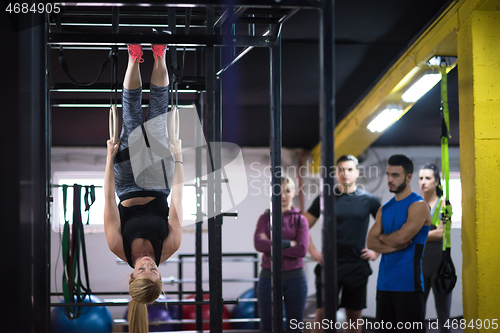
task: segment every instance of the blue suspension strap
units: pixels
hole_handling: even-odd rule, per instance
[[[441,212],[443,227],[443,244],[442,261],[439,267],[435,281],[438,292],[442,294],[447,294],[452,291],[456,283],[457,278],[454,266],[451,257],[451,224],[452,208],[450,203],[449,190],[449,161],[448,138],[452,138],[450,132],[448,101],[446,64],[442,64],[441,69],[441,98],[442,102],[441,113],[442,123],[441,144],[442,166],[443,173],[445,180],[445,204],[441,206]]]

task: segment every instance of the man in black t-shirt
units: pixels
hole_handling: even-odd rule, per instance
[[[347,323],[361,319],[362,309],[366,308],[366,288],[369,276],[372,272],[368,260],[377,260],[379,253],[366,249],[366,239],[369,223],[370,214],[375,218],[377,212],[381,204],[372,194],[357,188],[356,181],[359,176],[358,161],[353,155],[344,155],[337,160],[336,167],[337,184],[335,189],[337,226],[337,267],[338,291],[342,290],[342,296],[339,307],[345,307]],[[323,317],[321,269],[322,259],[322,253],[317,250],[310,238],[308,251],[313,259],[319,263],[316,267],[317,308],[315,322],[321,322]],[[310,229],[320,217],[320,197],[318,196],[304,215],[308,222]],[[362,326],[355,329],[348,329],[343,332],[362,332]],[[322,330],[313,330],[313,332],[322,332]]]

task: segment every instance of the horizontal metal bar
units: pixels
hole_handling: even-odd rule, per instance
[[[243,258],[239,257],[241,258],[223,258],[222,261],[225,262],[260,262],[260,258]],[[195,258],[189,258],[185,259],[177,259],[173,260],[169,259],[168,262],[171,263],[177,263],[181,262],[186,263],[194,263],[196,262]],[[208,262],[208,258],[203,258],[202,261],[204,262]]]
[[[201,185],[205,185],[206,186],[208,182],[206,181],[208,180],[201,180],[200,183]],[[221,183],[229,183],[229,180],[227,179],[221,179]]]
[[[85,307],[108,306],[127,306],[129,302],[127,300],[122,302],[112,302],[90,303],[50,303],[50,307]],[[166,304],[175,305],[207,305],[211,304],[209,300],[197,301],[187,299],[189,300],[176,301],[178,300],[168,300]],[[229,300],[223,300],[223,304],[237,304],[239,300],[235,299]],[[150,304],[159,305],[163,305],[166,303],[163,301],[156,301]]]
[[[51,92],[70,93],[108,93],[113,92],[116,90],[110,88],[106,89],[102,89],[82,88],[70,88],[66,89],[62,88],[60,89],[50,89]],[[178,89],[179,94],[180,93],[196,93],[200,91],[198,90],[190,90]],[[151,89],[143,89],[142,92],[145,93],[149,93]],[[123,89],[117,89],[117,92],[121,93]]]
[[[165,284],[182,283],[195,283],[197,279],[191,278],[193,279],[187,278],[182,279],[172,278],[162,278],[162,282]],[[258,282],[259,278],[251,278],[231,279],[224,279],[223,277],[222,282],[228,282],[232,283],[239,282]],[[208,284],[209,280],[209,279],[205,279],[201,281]]]
[[[190,1],[188,0],[175,0],[175,3],[168,3],[164,2],[151,4],[146,4],[138,2],[136,3],[131,3],[127,2],[125,3],[115,2],[117,3],[94,0],[90,0],[85,2],[64,2],[63,6],[121,6],[158,7],[205,7],[209,6],[222,7],[226,7],[227,5],[219,0]],[[321,7],[321,1],[313,0],[282,0],[278,1],[264,0],[235,0],[231,2],[231,6],[241,7],[264,8],[305,8],[316,9]]]
[[[87,27],[110,27],[113,25],[110,23],[78,22],[67,22],[65,23],[61,23],[61,26],[80,26]],[[145,23],[130,23],[128,24],[124,23],[120,23],[120,27],[127,27],[146,28],[150,28],[152,25],[156,28],[163,28],[167,29],[169,25],[165,24]],[[188,27],[193,28],[198,28],[203,29],[207,26],[192,24]],[[185,25],[181,24],[177,24],[175,28],[184,29]],[[55,26],[55,23],[51,23],[50,26]]]
[[[109,109],[110,104],[110,100],[100,99],[86,99],[80,98],[82,99],[51,99],[51,107],[108,107]],[[194,105],[194,100],[179,100],[179,107],[184,106],[190,106]],[[143,99],[143,108],[148,106],[149,99]],[[117,106],[121,108],[121,98],[119,98],[117,102]]]
[[[269,17],[268,18],[264,17],[242,17],[238,19],[236,23],[245,24],[278,24],[280,19],[279,18],[275,18]]]
[[[113,296],[129,296],[129,292],[128,291],[118,292],[98,292],[92,291],[92,295],[99,296],[108,296],[106,295]],[[169,295],[190,294],[194,294],[197,292],[195,291],[164,291],[161,293]],[[63,296],[65,295],[61,292],[54,292],[49,294],[51,295],[49,296]],[[203,291],[204,294],[208,294],[210,292],[208,291]]]
[[[167,324],[179,324],[196,323],[196,319],[172,319],[165,321],[150,321],[149,323],[150,327],[152,327]],[[260,318],[231,318],[229,319],[223,319],[223,322],[239,323],[252,322],[260,322]],[[123,319],[114,319],[114,325],[119,326],[124,326],[128,325],[127,320]],[[201,321],[205,323],[210,321],[210,319],[205,319]],[[254,331],[257,332],[259,331]]]
[[[61,33],[48,33],[48,44],[55,45],[67,45],[92,46],[115,45],[138,44],[143,44],[147,46],[151,44],[166,44],[170,46],[243,46],[266,47],[271,46],[269,37],[239,36],[200,35],[172,35],[168,34],[154,35],[115,34],[83,34]]]
[[[258,254],[256,253],[250,253],[246,252],[248,253],[222,253],[222,256],[225,257],[258,257]],[[195,254],[178,254],[179,259],[180,258],[187,257],[194,257],[197,255]],[[204,257],[208,257],[210,255],[207,253],[201,254],[203,258]]]
[[[225,212],[221,214],[224,216],[227,217],[238,217],[238,213],[236,212]]]
[[[108,92],[111,92],[110,83],[104,83],[98,82],[90,87],[77,87],[71,83],[52,83],[50,86],[51,91],[55,91],[63,89],[69,90],[73,89],[78,90],[82,90],[82,92],[87,92],[83,90],[92,90],[96,89],[105,90]],[[205,89],[205,77],[192,77],[186,76],[182,78],[182,82],[179,82],[178,85],[179,92],[182,92],[179,90],[194,90],[199,91]],[[142,88],[142,92],[149,92],[150,88],[150,83],[143,83]],[[122,87],[123,83],[121,82],[117,82],[118,87]],[[121,89],[118,90],[121,91]]]
[[[107,51],[111,50],[111,45],[109,46],[104,45],[100,46],[95,46],[95,45],[90,48],[89,46],[80,46],[68,45],[64,45],[64,50],[89,50],[89,49],[97,51],[104,50],[102,51]],[[57,50],[61,47],[60,46],[56,44],[54,44],[49,47],[53,50]],[[196,51],[196,47],[186,47],[185,50],[191,52]],[[128,49],[126,46],[123,46],[118,48],[118,49],[123,51]],[[151,49],[143,45],[143,50],[146,50]],[[184,46],[182,50],[183,52],[184,50]]]
[[[65,184],[52,184],[51,187],[54,188],[61,188],[65,186],[65,185],[69,187],[73,187],[73,185]],[[103,186],[94,185],[94,188],[103,188]],[[84,187],[84,186],[88,186],[86,185],[78,185]]]
[[[65,103],[62,103],[58,104],[51,104],[51,107],[56,108],[109,108],[111,104],[77,104]],[[194,106],[194,103],[187,105],[180,105],[182,104],[177,105],[178,110],[179,109],[186,108],[190,108]],[[142,104],[141,106],[142,108],[146,108],[149,106],[146,104]],[[119,103],[121,104],[116,104],[116,107],[121,108],[123,104]],[[173,107],[170,103],[168,107]]]
[[[244,255],[231,258],[224,258],[224,253],[222,260],[224,262],[260,262],[260,260],[257,253],[250,255],[246,254]],[[166,262],[162,264],[175,263],[183,262],[184,263],[188,263],[195,262],[195,255],[182,254],[184,255],[179,255],[179,258],[171,258]],[[310,257],[304,257],[304,263],[316,263],[316,261]],[[118,264],[129,265],[120,259],[116,259]],[[203,255],[205,258],[202,259],[203,262],[208,262],[208,256]],[[249,258],[243,258],[245,257],[251,257]]]

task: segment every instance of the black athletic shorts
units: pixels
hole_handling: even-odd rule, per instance
[[[356,277],[356,284],[351,284],[348,275],[338,280],[337,298],[342,290],[342,295],[337,307],[341,308],[341,307],[352,310],[361,310],[366,308],[366,302],[367,288],[368,276],[360,281],[359,277]],[[316,292],[317,308],[323,308],[322,289],[322,284],[321,265],[318,264],[315,269],[316,281]]]
[[[423,292],[398,292],[377,290],[376,303],[376,322],[381,323],[382,321],[386,324],[377,331],[380,332],[392,332],[399,331],[419,333],[425,333],[426,331],[424,323],[425,319],[425,304]]]

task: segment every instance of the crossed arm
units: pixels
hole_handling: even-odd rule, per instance
[[[283,257],[293,257],[300,258],[304,257],[307,253],[309,242],[308,224],[304,222],[305,218],[301,217],[300,229],[297,232],[297,236],[295,240],[288,240],[290,245],[290,246],[283,248]],[[269,220],[266,215],[262,215],[258,221],[254,235],[254,245],[256,250],[264,253],[269,256],[271,251],[271,245],[269,225]],[[283,243],[287,243],[287,240],[283,239]]]
[[[401,250],[405,248],[410,244],[412,239],[419,231],[423,225],[430,225],[430,212],[427,204],[423,201],[413,203],[409,208],[407,220],[399,230],[397,230],[390,234],[386,234],[383,232],[382,221],[382,206],[377,213],[375,224],[373,225],[368,234],[367,242],[368,248],[378,252],[387,254]]]

